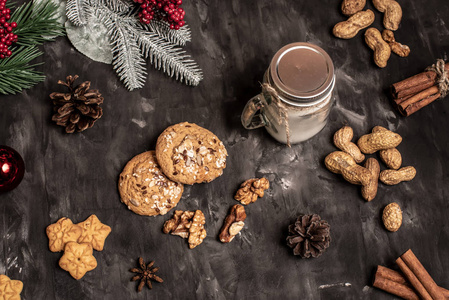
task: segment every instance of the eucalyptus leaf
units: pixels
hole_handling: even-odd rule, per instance
[[[111,64],[113,58],[112,49],[110,45],[108,31],[104,24],[96,18],[91,18],[87,24],[83,26],[75,26],[70,21],[66,21],[65,26],[68,38],[72,44],[78,51],[95,61],[104,63]]]

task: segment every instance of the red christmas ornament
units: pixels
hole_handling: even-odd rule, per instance
[[[19,185],[22,180],[24,175],[25,167],[23,159],[17,151],[7,146],[0,145],[0,193],[6,192],[11,190],[15,188]]]

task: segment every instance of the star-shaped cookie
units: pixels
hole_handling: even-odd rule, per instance
[[[65,245],[64,254],[59,261],[59,266],[63,269],[69,272],[72,277],[78,280],[82,278],[87,272],[92,270],[96,268],[97,262],[93,254],[93,249],[91,244],[85,243],[80,244],[75,242],[70,242]]]
[[[17,280],[11,280],[8,276],[4,275],[0,275],[0,300],[19,300],[21,299],[20,294],[23,288],[23,284],[21,281]]]
[[[79,237],[80,237],[83,230],[80,226],[73,224],[69,218],[64,217],[59,219],[56,223],[49,225],[46,230],[47,235],[49,239],[49,247],[52,252],[59,252],[63,250],[67,242],[74,242],[78,241]]]
[[[111,227],[100,222],[96,215],[92,215],[83,222],[76,224],[82,228],[82,232],[80,237],[78,239],[78,243],[90,243],[94,249],[98,251],[102,251],[104,246],[105,240],[111,231]]]

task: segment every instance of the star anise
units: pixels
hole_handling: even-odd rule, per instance
[[[159,269],[158,267],[152,268],[154,264],[154,261],[151,261],[147,266],[144,262],[143,258],[139,256],[138,263],[140,268],[133,268],[129,270],[130,272],[137,273],[137,275],[133,276],[130,281],[136,281],[140,280],[140,282],[137,289],[139,293],[143,288],[146,283],[151,290],[152,288],[151,280],[152,280],[156,281],[162,284],[163,280],[155,274]]]

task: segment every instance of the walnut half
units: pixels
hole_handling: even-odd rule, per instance
[[[246,218],[245,208],[241,205],[237,204],[232,206],[229,213],[225,219],[224,223],[221,229],[219,236],[220,241],[224,243],[231,242],[235,236],[239,233],[244,226],[244,221]]]
[[[165,222],[163,228],[163,232],[167,234],[177,235],[183,238],[188,238],[189,247],[192,249],[201,244],[203,240],[206,236],[206,231],[204,227],[205,221],[205,217],[203,213],[199,210],[194,211],[184,211],[178,210],[174,213],[173,217]]]
[[[204,227],[205,221],[205,217],[201,210],[196,210],[193,219],[192,224],[189,230],[189,236],[188,240],[190,249],[192,249],[201,244],[203,240],[206,236],[207,235],[206,231]]]
[[[189,238],[189,230],[192,224],[192,219],[195,213],[191,211],[186,211],[176,210],[172,218],[164,223],[163,232],[167,234],[171,233],[173,235],[177,235],[183,238]]]
[[[239,189],[234,197],[236,200],[241,202],[242,204],[247,205],[256,201],[257,201],[258,197],[264,197],[264,191],[269,188],[269,181],[265,178],[254,178],[245,181],[241,185]]]

